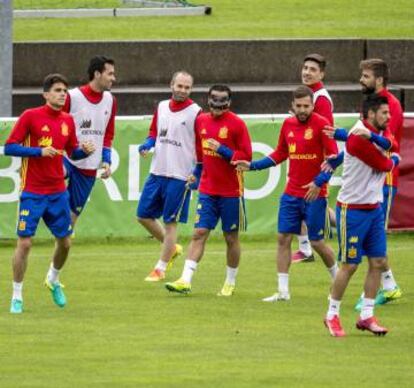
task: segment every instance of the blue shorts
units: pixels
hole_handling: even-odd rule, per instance
[[[64,166],[66,170],[66,177],[68,180],[68,184],[67,188],[69,195],[69,202],[71,211],[78,216],[81,213],[88,199],[94,185],[96,178],[95,176],[88,176],[81,173],[77,167],[73,165],[64,157]]]
[[[245,210],[244,197],[229,197],[215,196],[199,193],[199,197],[197,207],[195,223],[195,228],[203,228],[211,230],[215,229],[219,220],[221,220],[223,232],[243,231],[247,229],[247,223]]]
[[[177,179],[150,174],[146,181],[138,204],[137,215],[140,218],[159,219],[162,215],[164,223],[170,223],[177,222],[186,223],[188,219],[189,207],[191,191],[187,186],[186,181]]]
[[[34,236],[41,217],[51,232],[55,237],[62,238],[72,234],[71,217],[69,203],[68,192],[55,194],[45,195],[36,194],[23,191],[20,197],[19,212],[17,227],[17,235],[21,237],[27,237]]]
[[[348,209],[345,204],[341,206],[337,206],[336,211],[338,237],[339,247],[339,260],[351,264],[360,264],[362,257],[364,254],[370,258],[381,258],[386,256],[386,235],[384,225],[384,215],[381,207],[373,209]]]
[[[385,229],[389,228],[388,227],[389,218],[391,209],[395,196],[397,192],[397,188],[393,186],[385,185],[383,187],[383,201],[381,205],[384,216],[385,224]]]
[[[278,233],[300,234],[302,220],[307,224],[309,239],[312,241],[316,241],[321,240],[329,236],[329,220],[327,210],[327,202],[326,198],[318,198],[314,201],[310,202],[305,201],[303,198],[292,196],[284,193],[280,200],[278,220]]]

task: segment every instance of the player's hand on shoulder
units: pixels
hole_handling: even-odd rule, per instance
[[[43,157],[47,157],[52,158],[58,154],[59,154],[58,150],[51,146],[47,146],[49,147],[43,147],[41,150],[41,156]]]
[[[336,129],[334,127],[326,125],[323,129],[322,131],[328,138],[333,139],[334,139]]]
[[[216,140],[212,138],[210,138],[206,140],[208,147],[214,151],[217,151],[221,144]]]
[[[352,133],[355,135],[360,136],[368,140],[371,138],[371,132],[369,129],[362,127],[354,129]]]
[[[248,171],[250,170],[250,166],[251,162],[244,160],[235,160],[237,161],[232,161],[231,164],[235,166],[238,171]]]
[[[305,195],[304,200],[310,202],[315,200],[318,198],[321,188],[319,187],[312,181],[306,185],[302,186],[302,188],[307,188],[308,190]]]
[[[81,148],[85,153],[89,155],[93,153],[95,150],[96,149],[94,143],[90,141],[86,141],[80,144]]]
[[[112,172],[111,171],[110,165],[111,164],[103,162],[105,163],[102,163],[101,167],[103,170],[100,177],[102,178],[100,179],[106,179],[110,177]]]

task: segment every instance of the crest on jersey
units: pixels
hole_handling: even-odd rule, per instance
[[[26,222],[22,220],[20,220],[19,223],[18,228],[20,231],[24,231],[26,228]]]
[[[352,247],[349,247],[348,252],[348,258],[353,259],[357,257],[357,250],[354,246],[350,246]]]
[[[304,139],[309,140],[313,138],[313,129],[311,128],[307,128],[305,131],[304,135]]]
[[[69,129],[66,123],[62,123],[61,128],[61,132],[62,136],[68,136],[69,132]]]
[[[293,131],[291,131],[288,133],[288,137],[294,137],[294,135]]]
[[[48,147],[52,146],[53,141],[52,138],[53,137],[43,136],[38,140],[38,146],[41,147]]]
[[[43,132],[50,132],[50,130],[48,126],[46,125],[42,127],[41,130]]]
[[[289,143],[288,147],[289,151],[289,154],[292,154],[296,152],[296,144],[294,143]]]
[[[219,132],[218,137],[222,139],[226,139],[228,136],[228,129],[227,127],[223,127],[221,128],[220,128]]]

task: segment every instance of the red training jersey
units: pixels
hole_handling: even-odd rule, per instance
[[[316,113],[327,119],[330,125],[332,126],[334,125],[333,108],[331,101],[326,96],[322,95],[320,95],[316,100],[314,103],[314,113]],[[309,86],[314,93],[322,89],[326,90],[324,84],[321,82],[316,83],[316,84]]]
[[[274,152],[268,156],[277,164],[279,164],[289,158],[288,180],[284,193],[294,196],[303,198],[309,189],[303,187],[314,180],[321,171],[321,165],[324,160],[325,156],[337,154],[338,152],[336,141],[327,137],[322,131],[325,126],[329,124],[325,118],[313,112],[306,122],[300,122],[296,116],[285,119],[280,132],[278,144]],[[319,197],[327,197],[327,186],[325,183],[321,189]]]
[[[208,147],[206,140],[212,138],[229,148],[233,151],[233,155],[232,160],[245,160],[250,161],[252,157],[252,149],[250,137],[246,125],[242,119],[232,112],[228,111],[218,117],[214,117],[211,113],[201,113],[197,118],[195,123],[197,146],[197,159],[203,163],[203,169],[199,187],[201,193],[226,197],[238,197],[243,195],[244,187],[242,173],[237,171],[233,165],[216,152]]]
[[[394,151],[399,153],[400,149],[400,144],[402,135],[403,119],[403,111],[401,105],[399,101],[388,89],[385,88],[377,94],[387,98],[391,117],[389,121],[388,128],[393,136],[397,145]],[[399,170],[398,167],[392,170],[391,172],[387,173],[386,177],[385,184],[392,186],[397,187],[398,183]]]
[[[73,150],[78,147],[75,126],[72,116],[62,111],[57,111],[46,105],[44,106],[27,110],[20,116],[6,142],[6,144],[21,144],[27,147],[46,147],[51,146],[58,150],[59,154],[52,158],[46,157],[28,157],[22,158],[21,179],[21,191],[31,192],[37,194],[52,194],[66,191],[64,179],[63,166],[63,152],[65,151],[70,156]]]

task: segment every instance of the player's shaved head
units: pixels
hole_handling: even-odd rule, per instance
[[[184,70],[181,70],[176,72],[172,75],[171,84],[174,84],[178,76],[182,75],[183,76],[191,78],[191,84],[193,84],[193,76],[191,74]]]

